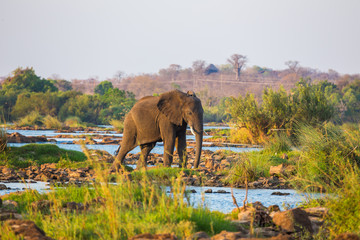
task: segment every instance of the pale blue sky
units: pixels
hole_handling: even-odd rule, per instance
[[[47,77],[55,73],[68,80],[76,78],[83,79],[96,76],[101,80],[111,77],[120,70],[128,74],[153,73],[174,63],[179,64],[184,68],[190,67],[193,61],[201,59],[209,63],[223,64],[232,53],[244,54],[249,58],[248,66],[256,65],[279,69],[287,68],[283,63],[288,60],[298,60],[302,66],[316,68],[323,71],[333,69],[341,73],[360,73],[360,0],[195,0],[113,0],[0,0],[0,76],[6,75],[19,66],[33,66],[38,76]]]

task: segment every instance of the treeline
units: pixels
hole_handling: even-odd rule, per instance
[[[133,93],[118,89],[113,87],[111,83],[105,84],[103,83],[98,86],[99,90],[94,95],[83,94],[82,92],[71,90],[71,83],[61,80],[49,80],[41,78],[35,74],[35,71],[31,68],[23,69],[19,68],[13,72],[11,76],[5,79],[0,89],[0,109],[1,119],[11,123],[27,116],[44,116],[56,117],[59,121],[64,121],[69,118],[76,117],[79,121],[97,124],[108,124],[113,119],[122,119],[127,112],[129,111],[136,101]]]
[[[315,126],[327,122],[332,122],[337,124],[341,124],[347,122],[353,122],[358,123],[360,116],[360,79],[352,82],[340,87],[327,81],[319,81],[313,84],[310,79],[301,79],[292,90],[288,92],[282,87],[278,90],[274,90],[270,88],[265,89],[260,100],[256,100],[253,94],[248,93],[246,96],[233,97],[228,100],[229,112],[231,116],[231,120],[237,128],[237,132],[233,135],[234,141],[247,142],[264,142],[268,136],[279,135],[278,133],[285,133],[289,136],[294,135],[298,127],[304,125]]]

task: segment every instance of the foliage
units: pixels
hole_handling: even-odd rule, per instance
[[[18,126],[22,127],[23,126],[41,126],[43,123],[43,117],[36,111],[32,111],[27,115],[20,119],[19,121],[15,122],[15,125]]]
[[[103,105],[103,109],[101,110],[99,114],[99,118],[102,123],[110,123],[110,121],[114,119],[119,120],[123,120],[127,112],[129,112],[135,103],[136,102],[134,94],[130,92],[126,92],[122,90],[115,88],[110,88],[104,95],[100,97],[100,101],[101,101]]]
[[[342,165],[348,162],[351,165],[358,165],[360,162],[360,152],[358,148],[360,141],[357,137],[360,133],[359,127],[350,129],[347,126],[341,127],[336,126],[330,123],[324,123],[317,127],[313,127],[308,125],[303,125],[299,127],[298,132],[299,145],[301,146],[301,152],[300,159],[298,163],[298,178],[301,180],[297,184],[303,187],[309,186],[322,189],[325,185],[328,189],[341,187],[341,185],[343,174]]]
[[[60,159],[67,159],[76,162],[86,161],[85,155],[81,152],[61,149],[57,146],[52,144],[29,144],[21,147],[11,147],[6,151],[0,154],[0,165],[6,165],[10,167],[19,168],[24,168],[33,165],[40,165],[46,163],[56,163],[60,161]]]
[[[111,82],[108,81],[104,81],[102,82],[98,85],[95,88],[94,93],[101,95],[104,95],[109,89],[113,89],[113,86]]]
[[[269,88],[264,90],[261,103],[260,105],[253,95],[248,93],[245,97],[232,98],[229,106],[229,110],[233,122],[237,128],[244,128],[248,130],[249,134],[248,139],[255,139],[256,142],[265,142],[268,136],[274,133],[271,131],[286,130],[286,134],[293,134],[294,129],[294,125],[305,122],[311,125],[315,125],[322,122],[332,120],[335,116],[335,111],[336,107],[334,102],[330,102],[328,98],[335,96],[330,92],[334,89],[332,85],[322,82],[312,85],[309,80],[302,79],[297,85],[296,88],[292,89],[290,94],[287,94],[285,90],[281,87],[277,92]]]
[[[43,118],[43,125],[48,129],[60,129],[64,126],[63,125],[56,117],[53,117],[49,115],[48,115]]]
[[[124,126],[124,122],[120,120],[110,120],[110,124],[114,127],[115,130],[119,132],[123,132]]]
[[[85,124],[81,121],[79,117],[68,117],[64,122],[65,125],[69,127],[75,128],[82,127],[86,127],[86,124]]]
[[[7,144],[7,139],[6,130],[2,127],[0,125],[0,154],[4,151],[6,150]]]
[[[32,69],[34,68],[27,68],[23,69],[21,68],[17,68],[12,72],[12,76],[6,78],[4,83],[2,87],[5,91],[9,91],[12,90],[16,91],[41,92],[45,92],[49,91],[52,92],[57,91],[57,89],[50,81],[43,79],[36,75],[34,70]]]
[[[184,182],[180,176],[171,180],[171,193],[167,195],[165,187],[161,187],[150,180],[144,171],[143,178],[138,181],[127,181],[122,175],[118,176],[117,184],[109,184],[103,181],[108,178],[108,170],[102,171],[101,168],[96,168],[97,181],[102,183],[88,187],[84,185],[80,187],[72,186],[65,188],[57,188],[46,194],[39,194],[34,191],[26,191],[22,194],[5,197],[19,202],[18,211],[29,219],[34,221],[48,236],[57,239],[128,239],[139,233],[173,233],[183,240],[198,231],[204,231],[212,235],[224,230],[233,231],[237,230],[229,221],[225,219],[225,215],[218,212],[211,212],[205,208],[194,208],[187,201]],[[68,202],[81,203],[89,208],[83,211],[70,211],[62,207]],[[46,198],[51,202],[49,210],[44,210],[31,207],[32,203]],[[4,227],[0,225],[0,229],[3,234]]]

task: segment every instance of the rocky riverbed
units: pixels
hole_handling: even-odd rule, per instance
[[[4,166],[0,166],[0,181],[7,182],[20,182],[24,180],[28,180],[48,182],[92,182],[95,178],[95,171],[88,167],[74,169],[58,167],[58,164],[53,163],[51,164],[43,164],[40,166],[32,166],[21,169],[14,169]],[[213,152],[208,150],[204,150],[201,157],[204,161],[201,162],[199,169],[193,170],[199,173],[197,174],[187,175],[184,171],[182,176],[187,185],[192,186],[211,186],[218,187],[231,186],[227,180],[227,173],[231,166],[237,159],[238,155],[234,154],[226,154],[222,151]],[[251,189],[286,189],[291,188],[289,184],[282,176],[287,174],[291,174],[292,168],[289,166],[278,165],[280,166],[273,166],[270,170],[271,177],[267,178],[262,177],[255,181],[249,183],[248,186]],[[110,164],[114,161],[114,157],[105,151],[99,150],[89,150],[90,155],[93,160]],[[154,154],[150,153],[147,163],[148,167],[151,168],[162,166],[163,160],[162,154]],[[125,161],[125,165],[136,165],[141,154],[133,154],[129,153]],[[194,150],[190,149],[187,168],[191,168],[194,161]],[[241,188],[245,188],[244,184],[235,183],[232,187]],[[174,166],[178,166],[178,158],[174,157]]]

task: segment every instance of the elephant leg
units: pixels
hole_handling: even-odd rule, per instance
[[[177,150],[179,158],[179,167],[181,167],[186,168],[187,164],[187,160],[186,143],[186,137],[185,133],[178,136],[177,146]]]
[[[117,171],[119,170],[121,165],[123,165],[126,154],[136,147],[138,145],[136,141],[136,131],[131,128],[129,129],[125,130],[123,135],[123,139],[121,143],[120,150],[119,150],[117,155],[113,164],[113,169],[114,167]]]
[[[173,133],[174,134],[169,134],[164,141],[164,154],[163,159],[165,168],[166,167],[171,167],[171,166],[173,159],[173,155],[175,144],[175,134]]]
[[[139,159],[137,163],[137,167],[138,169],[143,168],[147,169],[146,168],[146,166],[147,158],[151,150],[155,147],[156,143],[154,143],[156,142],[152,143],[140,145],[141,150],[141,154]]]

